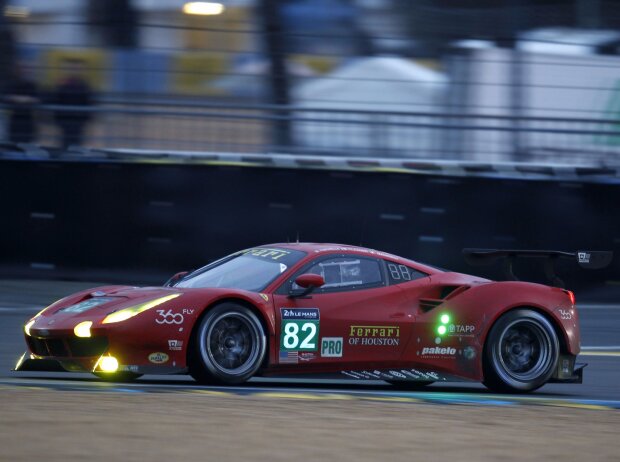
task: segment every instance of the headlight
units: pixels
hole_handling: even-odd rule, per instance
[[[110,314],[103,320],[103,324],[114,323],[124,321],[137,315],[149,309],[164,303],[181,295],[180,293],[176,293],[134,306],[117,311]]]
[[[95,365],[95,370],[99,370],[103,372],[113,373],[117,371],[119,367],[118,360],[111,356],[102,356],[99,360],[96,366]]]
[[[90,329],[93,323],[90,321],[83,321],[85,322],[81,322],[74,327],[74,334],[78,337],[82,338],[86,338],[91,337],[91,334]]]

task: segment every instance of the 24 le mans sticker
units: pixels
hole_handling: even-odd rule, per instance
[[[318,308],[281,308],[281,324],[280,351],[318,351],[318,344],[320,320],[320,312]]]

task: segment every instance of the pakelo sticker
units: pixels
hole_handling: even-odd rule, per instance
[[[318,351],[318,342],[320,319],[320,312],[318,308],[281,308],[281,324],[280,351]]]
[[[160,352],[156,352],[149,355],[148,358],[151,363],[160,364],[166,363],[169,359],[169,357],[166,353]]]
[[[421,354],[422,357],[430,358],[433,357],[454,357],[457,352],[456,348],[450,347],[440,347],[423,347]]]

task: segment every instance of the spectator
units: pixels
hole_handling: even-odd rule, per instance
[[[88,109],[94,104],[93,97],[93,91],[83,75],[84,71],[83,61],[79,59],[70,59],[63,60],[62,68],[65,72],[65,76],[55,89],[52,100],[53,103],[60,106],[67,106],[67,109],[58,109],[55,114],[55,119],[62,133],[62,147],[65,149],[73,145],[78,146],[82,145],[84,136],[85,127],[91,117],[91,113]]]
[[[37,86],[33,81],[29,79],[23,67],[18,64],[14,68],[6,90],[5,100],[9,105],[10,113],[8,123],[8,136],[10,141],[14,143],[32,143],[36,138],[36,131],[34,110],[39,101]]]

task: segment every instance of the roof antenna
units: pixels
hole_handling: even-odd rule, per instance
[[[296,243],[299,244],[299,232],[297,229]]]

